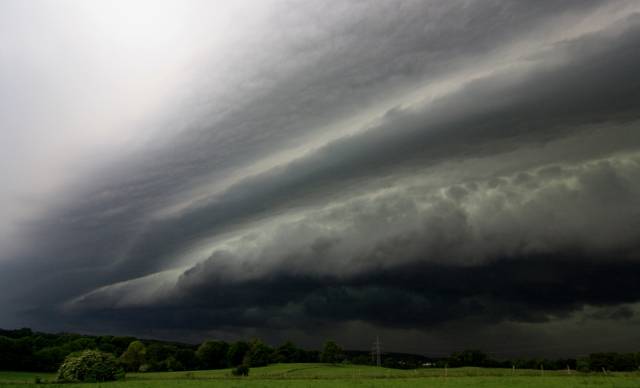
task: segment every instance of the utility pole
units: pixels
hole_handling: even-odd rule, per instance
[[[379,339],[379,337],[376,337],[376,340],[373,345],[372,352],[372,359],[375,357],[376,366],[381,367],[381,359],[382,345]]]

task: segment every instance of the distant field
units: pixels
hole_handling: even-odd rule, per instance
[[[464,368],[448,369],[446,378],[444,369],[398,370],[365,366],[309,364],[278,364],[267,367],[252,368],[248,378],[231,377],[230,370],[219,370],[184,372],[140,373],[127,374],[126,381],[94,384],[50,384],[55,378],[54,374],[15,372],[0,372],[0,387],[23,387],[34,384],[35,378],[39,377],[47,383],[46,387],[71,387],[86,388],[90,387],[129,388],[168,388],[172,387],[217,388],[227,387],[232,388],[273,388],[277,387],[292,388],[317,387],[372,387],[376,388],[413,387],[455,388],[460,387],[501,387],[534,388],[539,387],[562,388],[582,387],[615,388],[640,388],[640,373],[586,374],[573,372],[569,374],[565,371],[545,371],[543,376],[538,370],[516,370],[515,374],[508,369]]]

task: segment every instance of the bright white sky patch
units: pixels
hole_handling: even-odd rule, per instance
[[[238,38],[238,30],[232,27],[241,14],[246,22],[260,17],[260,6],[255,12],[245,4],[226,5],[221,3],[169,1],[91,1],[67,0],[34,2],[4,1],[0,17],[0,142],[3,147],[0,163],[0,175],[4,180],[0,198],[0,215],[5,221],[0,226],[0,242],[6,250],[15,228],[40,216],[44,208],[52,205],[68,185],[99,165],[115,159],[142,145],[167,127],[161,124],[169,111],[186,96],[187,84],[192,82],[193,72],[206,61],[225,58]]]

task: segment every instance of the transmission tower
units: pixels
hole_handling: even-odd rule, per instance
[[[376,337],[376,340],[373,345],[372,352],[372,362],[375,356],[375,358],[376,366],[381,367],[381,362],[382,344],[380,341],[379,337]]]

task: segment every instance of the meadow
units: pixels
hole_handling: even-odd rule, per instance
[[[584,373],[561,371],[519,370],[480,368],[451,368],[447,370],[434,368],[413,370],[401,370],[355,365],[329,365],[313,363],[315,364],[278,364],[251,369],[249,377],[232,377],[229,369],[218,370],[183,372],[129,373],[123,381],[103,383],[65,384],[55,384],[55,374],[24,372],[0,372],[0,387],[23,387],[31,385],[35,386],[37,377],[48,387],[60,387],[95,388],[99,387],[120,388],[167,388],[171,387],[216,388],[251,388],[356,387],[388,388],[409,387],[457,388],[462,387],[501,387],[532,388],[542,387],[557,388],[587,387],[600,388],[640,388],[640,373]]]

